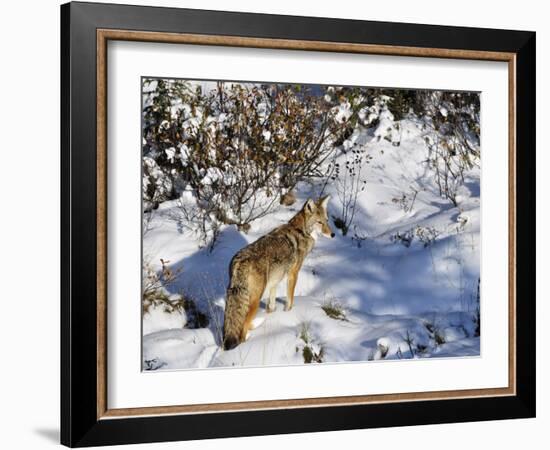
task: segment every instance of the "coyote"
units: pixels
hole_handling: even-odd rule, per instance
[[[263,294],[268,291],[269,299],[265,307],[268,313],[274,311],[276,287],[286,275],[288,279],[285,312],[293,307],[294,294],[298,273],[306,256],[312,249],[318,234],[335,237],[328,223],[327,207],[329,195],[315,201],[308,199],[302,208],[288,223],[278,227],[256,241],[240,250],[232,259],[229,270],[230,280],[226,298],[223,343],[224,350],[230,350],[245,340],[260,303]]]

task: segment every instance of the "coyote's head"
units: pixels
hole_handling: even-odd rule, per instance
[[[314,237],[318,234],[323,234],[324,236],[333,238],[335,236],[330,227],[328,221],[327,205],[330,197],[327,195],[315,201],[309,198],[304,205],[302,211],[305,218],[305,228],[308,233]]]

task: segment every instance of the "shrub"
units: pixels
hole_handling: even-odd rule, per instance
[[[410,247],[415,239],[422,243],[423,247],[426,248],[435,243],[441,232],[434,227],[430,226],[425,227],[421,226],[416,226],[416,227],[403,231],[398,231],[390,236],[390,240],[394,243],[400,243],[406,247]]]
[[[433,172],[440,196],[450,200],[454,206],[458,206],[457,197],[458,190],[464,183],[464,176],[467,171],[479,165],[480,155],[480,107],[479,94],[474,93],[431,91],[420,91],[417,95],[417,103],[420,107],[425,132],[425,141],[430,151],[427,161],[428,166]]]
[[[170,299],[167,289],[176,281],[182,270],[174,271],[168,266],[169,262],[161,259],[161,272],[156,272],[149,262],[143,262],[142,295],[142,303],[143,313],[147,312],[151,306],[164,306],[168,313],[177,308],[183,308],[183,305]]]
[[[300,349],[300,346],[302,347],[302,356],[304,360],[304,363],[309,364],[314,362],[319,363],[323,363],[324,351],[324,347],[316,342],[311,333],[310,324],[304,321],[300,326],[299,331],[299,339],[304,342],[296,348],[297,353]]]
[[[184,192],[190,192],[194,198],[201,223],[216,221],[220,223],[237,225],[242,231],[247,231],[253,221],[270,213],[282,199],[287,203],[296,184],[301,181],[324,176],[322,166],[333,151],[335,143],[351,128],[339,106],[303,86],[217,83],[217,88],[204,93],[199,86],[193,89],[191,83],[175,80],[144,80],[143,167],[143,190],[144,202],[153,208],[161,201],[177,198]]]
[[[143,370],[149,371],[156,370],[157,370],[167,365],[166,363],[162,361],[158,358],[152,358],[154,359],[144,360],[143,365]]]
[[[364,164],[368,164],[372,158],[361,149],[351,149],[353,150],[344,151],[345,155],[344,167],[342,168],[338,162],[334,162],[330,167],[334,169],[331,174],[331,178],[335,183],[335,190],[341,206],[340,211],[340,215],[333,217],[336,228],[341,229],[343,237],[347,235],[352,224],[357,210],[358,195],[366,189],[366,181],[362,175]]]
[[[411,192],[410,194],[403,192],[401,197],[396,197],[392,198],[392,203],[399,205],[402,210],[407,213],[411,212],[414,206],[415,201],[419,191],[413,187],[411,187]]]
[[[338,320],[347,321],[346,313],[344,308],[340,302],[333,298],[331,298],[326,300],[321,306],[321,308],[327,316],[333,319]]]

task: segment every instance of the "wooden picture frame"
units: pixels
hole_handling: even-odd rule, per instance
[[[86,3],[67,3],[61,7],[61,201],[62,207],[61,228],[61,303],[61,442],[68,447],[334,430],[484,420],[535,417],[535,33],[529,32],[390,23]],[[501,61],[509,63],[509,191],[501,194],[508,196],[509,214],[509,383],[507,388],[341,397],[332,397],[172,406],[125,409],[110,409],[107,404],[107,309],[106,305],[107,237],[106,205],[107,135],[106,99],[107,41],[116,40],[334,52]]]

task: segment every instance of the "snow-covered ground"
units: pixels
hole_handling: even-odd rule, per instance
[[[193,300],[197,310],[208,316],[208,326],[199,329],[184,311],[165,312],[163,307],[152,308],[143,315],[143,369],[177,369],[224,366],[302,364],[306,362],[340,362],[382,359],[471,356],[479,355],[480,339],[476,332],[476,316],[480,259],[480,169],[469,171],[457,198],[458,207],[441,197],[426,164],[428,149],[418,122],[404,119],[400,124],[400,146],[379,138],[372,128],[352,136],[356,148],[371,155],[371,162],[364,165],[361,175],[366,181],[366,189],[359,194],[354,222],[347,236],[334,228],[335,239],[319,238],[313,250],[306,259],[298,278],[294,308],[288,312],[283,311],[286,288],[285,281],[278,287],[277,311],[266,315],[263,301],[249,339],[231,351],[223,351],[220,346],[229,262],[237,251],[291,218],[309,197],[318,194],[319,187],[304,183],[298,186],[296,203],[290,207],[280,206],[274,213],[253,222],[248,235],[240,232],[233,226],[224,226],[213,250],[199,248],[198,239],[177,221],[178,213],[177,201],[164,202],[153,215],[144,237],[143,256],[155,270],[161,270],[160,257],[180,276],[168,289],[175,300],[181,294]],[[335,185],[329,184],[325,192],[330,194],[329,215],[339,216],[341,206]],[[337,160],[343,167],[348,156],[341,154]]]

